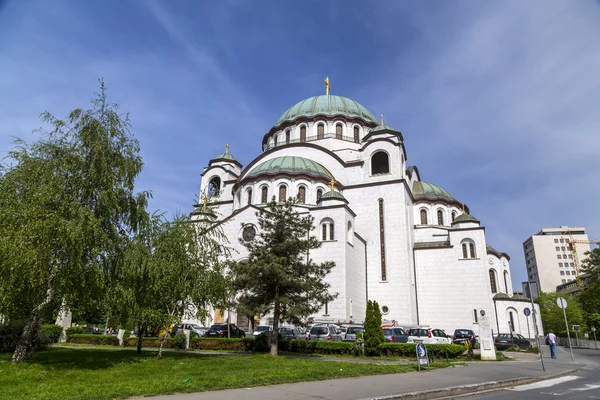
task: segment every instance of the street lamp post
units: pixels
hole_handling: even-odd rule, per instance
[[[543,358],[542,349],[540,345],[539,338],[539,334],[536,316],[536,312],[533,300],[533,293],[531,287],[531,283],[529,277],[529,273],[528,276],[528,283],[529,295],[531,303],[532,311],[533,322],[535,330],[536,343],[539,351],[542,368],[544,372],[546,371]]]

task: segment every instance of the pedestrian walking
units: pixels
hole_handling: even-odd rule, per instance
[[[552,330],[549,330],[549,331],[546,338],[546,343],[550,348],[551,358],[555,359],[557,358],[556,353],[556,337]]]

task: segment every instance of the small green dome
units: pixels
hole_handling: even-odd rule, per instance
[[[472,222],[479,223],[480,221],[476,218],[473,216],[469,214],[462,214],[455,218],[455,220],[451,223],[454,224],[462,222]]]
[[[238,162],[238,160],[232,155],[228,153],[223,153],[214,157],[213,160],[221,160],[221,159],[234,161]]]
[[[457,201],[451,194],[444,189],[434,184],[422,181],[416,181],[413,185],[412,193],[415,200],[423,199],[427,199],[431,200],[440,199],[448,201]]]
[[[334,191],[329,191],[324,193],[318,201],[319,202],[326,200],[333,199],[340,200],[346,202],[348,202],[347,201],[344,196],[340,192]]]
[[[378,122],[371,112],[370,112],[362,105],[355,101],[342,96],[330,95],[321,95],[319,96],[314,96],[299,102],[284,112],[275,124],[277,126],[286,121],[292,121],[300,117],[310,117],[318,115],[332,116],[339,115],[350,117],[357,117],[369,122]]]
[[[387,125],[378,125],[378,126],[371,130],[370,133],[374,133],[375,132],[388,130],[397,132],[397,130],[391,126]]]
[[[313,177],[320,177],[328,180],[332,178],[333,176],[325,167],[318,163],[302,157],[290,156],[284,156],[271,159],[260,164],[250,171],[246,176],[248,178],[260,175],[275,175],[280,173],[299,174],[306,174]]]
[[[512,296],[512,300],[528,300],[528,298],[520,294],[515,294]]]
[[[493,298],[495,300],[506,299],[510,299],[510,296],[504,293],[500,293],[502,292],[495,294]]]

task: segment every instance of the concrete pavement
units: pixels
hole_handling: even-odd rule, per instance
[[[550,359],[548,353],[544,359],[547,371],[543,373],[538,355],[534,354],[507,353],[518,357],[517,361],[497,362],[473,362],[466,366],[435,370],[430,372],[395,374],[278,385],[188,394],[153,397],[148,399],[163,400],[206,400],[210,399],[229,400],[248,400],[252,399],[269,400],[352,400],[375,399],[423,399],[438,398],[490,388],[511,386],[562,375],[571,374],[583,369],[592,370],[599,366],[589,359],[577,356],[575,362],[571,362],[569,354],[563,348],[559,348],[559,360]]]

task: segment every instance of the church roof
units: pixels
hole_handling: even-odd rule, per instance
[[[413,185],[412,193],[415,200],[426,199],[431,200],[438,199],[442,199],[448,201],[457,201],[449,192],[442,188],[434,184],[422,181],[416,181]]]
[[[378,126],[371,130],[370,133],[381,131],[386,131],[386,130],[398,132],[396,129],[389,125],[378,125]]]
[[[508,254],[501,252],[498,251],[490,245],[486,245],[486,250],[487,254],[492,254],[500,258],[503,256],[509,260],[510,260],[510,257],[508,255]]]
[[[328,179],[328,180],[334,177],[325,167],[318,163],[309,159],[295,156],[283,156],[271,159],[260,164],[251,170],[246,176],[249,178],[261,175],[273,175],[281,173],[298,174],[306,174],[315,177],[322,177]]]
[[[347,203],[347,201],[344,196],[340,192],[334,191],[329,191],[324,193],[321,197],[318,202],[320,202],[324,200],[333,199],[339,200],[343,201]]]
[[[452,224],[463,222],[474,222],[479,223],[480,221],[476,218],[473,216],[469,214],[463,214],[456,217]]]
[[[221,159],[234,161],[238,162],[238,160],[232,155],[228,153],[223,153],[214,157],[213,160],[219,160]]]
[[[277,126],[286,121],[292,121],[300,117],[310,117],[318,115],[331,116],[339,115],[349,117],[357,117],[370,122],[379,123],[372,113],[359,103],[355,101],[345,97],[334,95],[322,95],[318,96],[314,96],[299,102],[284,112],[275,124]]]
[[[504,299],[510,299],[510,296],[507,294],[501,292],[494,295],[493,299],[495,300]]]

